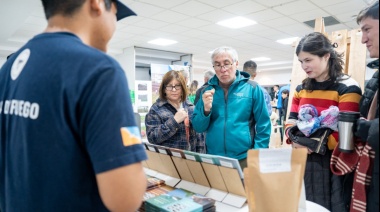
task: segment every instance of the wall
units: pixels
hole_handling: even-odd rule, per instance
[[[2,67],[6,60],[6,58],[4,58],[0,57],[0,69]]]
[[[130,90],[134,90],[135,74],[135,52],[134,47],[129,47],[131,48],[124,49],[123,54],[115,55],[114,58],[119,62],[125,73],[127,77],[128,81],[128,85]]]
[[[137,68],[136,66],[136,80],[146,81],[150,81],[151,79],[150,75],[149,74],[149,68]]]

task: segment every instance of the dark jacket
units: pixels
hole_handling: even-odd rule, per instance
[[[286,121],[286,117],[287,113],[288,103],[289,97],[288,97],[284,99],[283,98],[283,103],[282,114],[284,121]]]
[[[369,121],[368,125],[368,136],[366,140],[375,152],[375,157],[373,170],[371,183],[367,195],[367,211],[372,212],[379,211],[379,98],[378,98],[376,114],[375,119]],[[379,71],[377,70],[367,84],[365,88],[365,91],[362,98],[360,102],[360,112],[363,117],[367,118],[370,106],[374,97],[375,93],[379,87]],[[379,59],[368,64],[368,67],[374,69],[379,69]]]
[[[152,106],[146,116],[145,120],[147,136],[148,140],[150,143],[168,147],[180,149],[189,150],[189,148],[186,136],[186,128],[184,122],[178,123],[175,121],[174,117],[177,111],[167,100],[162,100],[159,98]],[[189,139],[190,146],[190,150],[194,152],[204,153],[205,144],[203,140],[200,140],[200,135],[194,131],[192,123],[190,119],[190,141]],[[188,113],[190,118],[192,115],[194,110],[194,106],[191,102],[187,101],[183,103],[183,107]]]
[[[196,92],[196,95],[194,101],[194,106],[196,106],[196,105],[199,100],[201,96],[202,91],[208,86],[208,83],[207,82],[201,86]]]
[[[324,207],[332,212],[348,212],[343,197],[343,183],[345,179],[345,176],[338,176],[331,173],[330,168],[330,162],[332,151],[328,150],[324,155],[313,153],[308,155],[305,170],[304,181],[305,185],[306,199],[309,201],[314,202]]]

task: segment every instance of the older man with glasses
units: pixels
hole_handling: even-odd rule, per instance
[[[248,149],[268,148],[271,130],[271,125],[269,116],[264,99],[264,95],[260,87],[254,82],[249,80],[249,74],[237,70],[238,62],[238,54],[232,47],[221,47],[213,51],[212,58],[212,62],[216,75],[209,80],[209,85],[202,93],[202,97],[196,107],[192,119],[194,129],[198,132],[206,132],[206,149],[208,154],[224,156],[238,159],[242,168],[247,166],[246,158]]]

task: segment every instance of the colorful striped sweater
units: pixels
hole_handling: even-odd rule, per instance
[[[290,108],[290,112],[289,117],[286,123],[286,129],[292,126],[296,125],[296,121],[298,118],[298,112],[300,107],[305,104],[312,104],[317,108],[318,112],[318,116],[320,116],[322,111],[329,108],[331,106],[337,106],[340,111],[359,111],[359,103],[361,96],[362,92],[358,84],[355,80],[348,76],[344,76],[341,81],[339,81],[336,83],[332,83],[328,81],[322,82],[316,82],[314,91],[305,90],[302,85],[298,85],[295,92],[292,100],[292,104]],[[333,150],[337,144],[338,138],[338,132],[334,132],[329,136],[328,143],[328,149]],[[291,143],[288,138],[288,143]]]

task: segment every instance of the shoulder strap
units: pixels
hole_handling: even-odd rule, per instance
[[[378,89],[375,93],[374,97],[370,106],[369,111],[367,117],[368,120],[373,120],[376,116],[376,112],[378,101]]]
[[[250,80],[248,80],[248,84],[250,84],[253,88],[257,88],[255,87],[259,84],[257,82]]]

